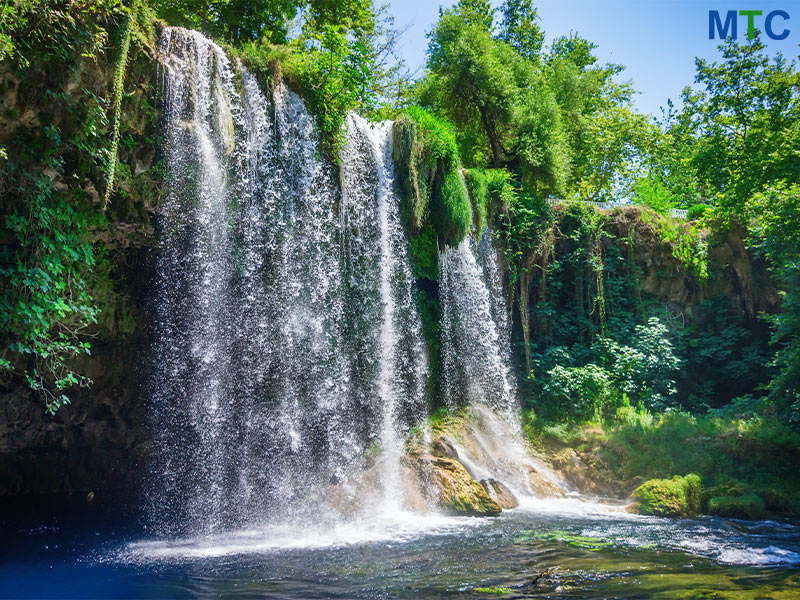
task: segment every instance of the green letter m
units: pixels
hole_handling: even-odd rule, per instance
[[[719,39],[723,39],[728,38],[730,29],[730,37],[737,40],[737,12],[734,10],[727,11],[724,25],[723,25],[718,10],[709,10],[709,39],[714,39],[715,35],[715,29],[718,34]]]

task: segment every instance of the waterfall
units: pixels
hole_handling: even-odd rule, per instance
[[[341,193],[335,168],[321,157],[313,120],[299,97],[279,84],[266,95],[246,68],[229,60],[222,49],[195,31],[166,27],[158,44],[164,82],[165,143],[168,190],[155,225],[160,245],[154,286],[156,322],[149,409],[154,436],[153,473],[148,495],[155,528],[162,533],[211,532],[274,521],[299,523],[334,521],[357,506],[361,493],[354,482],[377,450],[380,483],[374,491],[389,506],[398,501],[400,459],[407,430],[425,415],[424,389],[427,365],[398,205],[392,186],[391,130],[388,124],[372,128],[358,116],[348,118],[347,141],[342,152]]]
[[[473,405],[486,406],[505,416],[510,424],[517,424],[517,403],[514,383],[509,365],[510,353],[510,329],[506,304],[502,292],[502,284],[497,266],[496,251],[491,242],[492,232],[486,229],[479,246],[472,236],[466,238],[456,247],[446,247],[439,252],[440,296],[442,315],[442,354],[443,390],[446,403],[452,408]]]
[[[348,140],[342,155],[343,221],[347,229],[358,228],[374,229],[374,224],[362,222],[365,215],[371,220],[377,215],[377,229],[368,238],[362,237],[347,246],[351,273],[361,256],[371,254],[368,247],[354,245],[358,241],[376,242],[379,252],[378,285],[380,313],[377,343],[372,342],[378,353],[376,398],[383,413],[380,428],[380,440],[386,465],[383,480],[383,497],[388,509],[397,509],[402,496],[399,469],[407,427],[402,431],[397,424],[419,422],[427,414],[424,399],[424,386],[427,373],[427,361],[421,334],[421,324],[412,295],[414,283],[407,255],[407,243],[402,226],[398,200],[393,190],[394,170],[391,123],[370,126],[362,117],[350,115],[348,119]]]

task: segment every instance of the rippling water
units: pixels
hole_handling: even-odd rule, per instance
[[[154,539],[127,520],[90,511],[83,518],[39,519],[23,529],[7,529],[0,572],[0,594],[4,597],[69,597],[166,598],[191,597],[330,598],[800,598],[800,524],[786,521],[753,522],[707,518],[677,521],[628,515],[616,507],[568,498],[564,500],[531,501],[497,518],[464,518],[396,512],[390,515],[375,515],[355,523],[342,523],[319,531],[282,526],[179,539]]]

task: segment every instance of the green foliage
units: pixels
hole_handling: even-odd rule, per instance
[[[372,45],[375,40],[376,17],[371,0],[341,0],[333,3],[313,2],[311,8],[311,17],[307,20],[299,37],[291,41],[290,46],[295,53],[297,76],[303,89],[305,98],[321,132],[324,148],[334,159],[338,159],[338,149],[343,141],[343,124],[348,110],[371,110],[374,105],[374,57]]]
[[[448,245],[456,245],[468,234],[470,224],[472,220],[472,213],[467,192],[462,175],[457,169],[450,169],[445,174],[438,194],[434,194],[432,205],[432,217],[434,225],[437,229],[442,240]]]
[[[689,474],[684,477],[676,476],[670,479],[652,479],[639,486],[633,493],[633,497],[637,502],[637,510],[642,514],[672,517],[689,517],[700,513],[701,480],[698,474]]]
[[[751,225],[751,244],[755,250],[767,258],[780,284],[782,297],[782,309],[780,313],[771,317],[774,330],[772,342],[777,349],[774,364],[779,371],[770,384],[770,397],[780,409],[784,416],[796,427],[800,427],[800,225],[800,185],[779,183],[752,197],[746,206]]]
[[[305,0],[297,1],[275,2],[275,16],[284,19],[283,32],[270,38],[246,36],[237,40],[244,43],[235,50],[253,71],[268,81],[276,81],[282,78],[303,97],[316,121],[325,155],[337,162],[339,149],[344,140],[343,125],[349,110],[369,115],[393,115],[395,109],[388,101],[396,101],[407,94],[402,61],[396,58],[396,47],[400,33],[393,28],[393,18],[385,15],[386,6],[376,10],[372,0]],[[300,34],[290,40],[286,38],[287,15],[293,16],[300,9]]]
[[[565,348],[552,348],[534,361],[537,370],[556,363],[538,378],[536,371],[532,375],[537,393],[535,404],[546,418],[553,420],[600,421],[609,420],[622,408],[631,402],[655,410],[661,410],[674,405],[676,392],[675,377],[681,362],[673,350],[667,329],[657,318],[651,317],[646,324],[634,326],[628,346],[606,337],[599,337],[585,356],[593,361],[579,366],[565,366],[573,359]]]
[[[673,256],[694,271],[695,275],[701,280],[705,280],[709,277],[708,268],[708,231],[692,223],[680,222],[667,216],[643,212],[643,221],[652,223],[656,228],[662,240],[671,246]]]
[[[474,17],[475,11],[467,2],[445,11],[430,36],[427,75],[418,85],[417,95],[421,104],[433,108],[456,124],[463,153],[469,166],[505,167],[512,162],[519,164],[521,178],[540,194],[562,192],[567,165],[567,157],[560,115],[550,90],[542,81],[541,74],[509,44],[492,36],[492,16],[484,11],[479,18]]]
[[[620,389],[634,399],[651,409],[662,409],[670,406],[676,393],[675,376],[681,365],[680,359],[675,355],[667,327],[656,317],[650,317],[645,324],[634,326],[631,346],[625,346],[603,337],[596,343],[603,364],[614,373],[616,382]]]
[[[538,25],[539,17],[530,0],[507,0],[502,4],[501,11],[503,16],[499,37],[510,45],[523,57],[530,60],[535,59],[540,55],[544,41],[544,33]]]
[[[697,220],[701,218],[708,212],[709,206],[705,204],[694,204],[687,209],[687,220],[692,221]]]
[[[799,512],[800,506],[796,500],[776,501],[775,498],[800,498],[800,481],[794,460],[800,437],[785,426],[768,417],[757,416],[746,419],[722,418],[713,415],[695,416],[685,413],[653,415],[630,409],[622,409],[617,427],[600,441],[599,454],[617,481],[634,481],[654,477],[670,477],[676,474],[690,472],[698,473],[707,486],[711,486],[713,495],[727,496],[757,493],[770,500],[776,510]],[[730,482],[740,482],[733,487]]]
[[[114,185],[114,179],[117,166],[117,154],[120,137],[120,123],[122,99],[124,92],[124,78],[130,44],[132,25],[132,18],[127,15],[123,17],[118,36],[119,40],[118,54],[115,60],[114,72],[112,109],[113,113],[112,139],[108,162],[106,191],[103,202],[103,208],[107,207]]]
[[[734,402],[737,397],[744,398],[749,394],[759,394],[760,388],[768,381],[770,354],[767,343],[767,334],[751,324],[747,327],[742,315],[726,296],[719,296],[703,302],[694,309],[693,319],[675,331],[673,336],[676,354],[682,357],[682,367],[678,377],[679,400],[686,409],[701,410],[705,407],[721,408],[731,403],[732,414],[752,412],[743,398],[741,406]],[[758,404],[759,400],[754,398],[749,402]]]
[[[411,106],[394,122],[393,131],[394,157],[403,176],[399,179],[403,192],[403,211],[413,237],[430,221],[439,240],[444,244],[455,245],[468,233],[472,214],[468,195],[460,169],[458,150],[452,128],[448,122],[423,109]]]
[[[764,518],[766,514],[766,509],[764,501],[757,494],[748,494],[741,496],[717,496],[710,499],[708,505],[708,513],[715,515],[737,518],[758,519]]]
[[[480,235],[487,222],[487,207],[488,185],[488,179],[484,170],[478,169],[464,169],[464,179],[468,190],[472,208],[472,219],[475,230]]]
[[[199,30],[233,44],[238,44],[265,39],[271,43],[279,44],[286,43],[289,27],[299,8],[308,3],[302,0],[149,0],[159,17],[172,24]]]
[[[52,413],[70,400],[64,391],[72,385],[85,386],[92,382],[71,368],[70,361],[80,354],[89,354],[89,343],[81,339],[81,333],[97,319],[97,312],[87,291],[86,276],[95,260],[87,232],[91,213],[77,208],[58,192],[47,175],[35,175],[18,171],[11,165],[3,169],[3,176],[26,191],[25,200],[10,207],[0,227],[3,239],[14,239],[16,244],[0,246],[0,277],[3,283],[0,295],[0,329],[3,333],[4,345],[0,367],[23,374],[30,387],[41,396],[48,411]]]
[[[668,214],[669,209],[674,208],[679,202],[670,189],[665,186],[662,178],[658,175],[652,175],[642,178],[636,181],[633,187],[635,202],[649,207],[661,214]]]
[[[763,43],[756,39],[740,44],[730,38],[720,45],[721,61],[716,63],[697,58],[696,83],[702,86],[698,91],[687,87],[683,93],[684,109],[672,118],[668,126],[688,161],[679,168],[691,168],[701,189],[732,216],[737,219],[745,202],[765,185],[783,180],[796,182],[800,176],[800,164],[797,160],[800,142],[800,95],[795,64],[786,60],[779,54],[770,58]]]
[[[90,380],[75,369],[77,356],[89,354],[89,337],[95,333],[101,306],[93,292],[105,290],[107,271],[97,268],[102,249],[91,237],[105,226],[97,190],[105,179],[112,187],[121,126],[122,79],[128,45],[147,46],[151,41],[152,20],[147,8],[138,1],[126,6],[114,0],[93,0],[75,3],[59,2],[19,2],[3,9],[2,16],[8,26],[4,28],[4,63],[19,83],[17,95],[36,116],[32,123],[12,120],[4,136],[8,149],[0,166],[4,212],[0,226],[0,368],[22,378],[52,413],[68,401],[68,388],[88,385]],[[104,81],[93,81],[93,74],[114,71],[114,85],[113,132],[109,131]],[[105,52],[111,31],[119,31],[116,64],[109,69],[110,57]],[[87,85],[71,90],[62,84],[69,78]]]
[[[621,393],[615,388],[612,375],[601,367],[591,363],[580,367],[565,367],[558,365],[547,371],[547,379],[542,389],[540,404],[543,415],[557,418],[569,415],[582,421],[601,420],[606,416],[612,415],[625,400]]]
[[[64,0],[49,0],[42,2],[35,0],[22,0],[17,2],[7,3],[0,9],[0,60],[9,60],[18,69],[27,69],[36,55],[43,55],[63,64],[74,63],[76,49],[83,58],[95,60],[101,55],[108,38],[108,28],[125,10],[121,0],[84,0],[75,4]]]

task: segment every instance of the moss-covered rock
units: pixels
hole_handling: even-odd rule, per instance
[[[640,514],[670,517],[688,517],[700,513],[701,489],[701,481],[699,476],[695,474],[690,474],[684,477],[676,476],[671,479],[652,479],[639,486],[633,493],[632,497],[636,502],[634,510]]]
[[[430,112],[416,107],[409,107],[393,124],[393,155],[400,175],[398,179],[403,192],[403,212],[413,237],[423,230],[427,224],[432,224],[439,240],[449,245],[456,245],[468,233],[472,218],[472,210],[464,180],[460,171],[460,160],[454,132],[451,124]]]
[[[710,499],[708,506],[708,513],[715,515],[735,518],[756,519],[763,518],[766,514],[766,509],[765,504],[761,497],[755,494],[749,494],[740,496],[717,496]]]
[[[461,463],[453,459],[440,457],[431,457],[429,462],[432,469],[432,481],[438,490],[439,494],[439,505],[449,512],[461,515],[484,516],[494,516],[502,513],[502,508],[496,501],[492,499],[481,484],[471,477]]]
[[[503,509],[511,509],[519,506],[519,502],[511,490],[504,483],[492,478],[482,479],[480,483],[492,499],[494,499]]]

